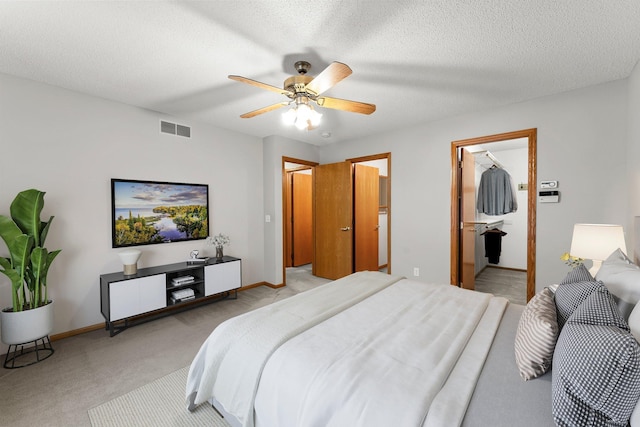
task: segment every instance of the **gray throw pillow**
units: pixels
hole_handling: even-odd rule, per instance
[[[616,249],[604,262],[596,275],[596,279],[603,282],[614,298],[623,317],[628,320],[630,314],[640,299],[640,267],[636,266],[620,249]]]
[[[560,283],[560,285],[579,282],[593,281],[594,279],[584,264],[581,264],[571,270]]]
[[[597,288],[575,309],[573,313],[568,319],[566,323],[572,323],[607,326],[614,326],[626,331],[630,331],[628,323],[624,320],[617,307],[616,303],[606,287],[602,286]]]
[[[583,282],[570,283],[559,285],[555,293],[555,302],[557,313],[557,320],[561,330],[565,323],[579,305],[595,290],[605,286],[600,282],[594,281],[585,281]]]
[[[559,336],[553,358],[552,385],[552,411],[554,419],[559,426],[615,426],[626,427],[640,395],[640,346],[630,333],[614,326],[591,325],[568,322],[562,330]]]

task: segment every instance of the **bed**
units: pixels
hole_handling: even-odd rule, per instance
[[[561,368],[551,370],[553,348],[540,372],[523,380],[523,361],[514,359],[514,343],[523,338],[523,319],[531,317],[533,308],[510,304],[503,298],[440,284],[430,284],[375,272],[360,272],[229,320],[217,327],[203,344],[191,365],[186,390],[187,403],[190,409],[209,402],[234,426],[468,426],[505,425],[536,426],[573,425],[574,412],[583,411],[593,420],[614,419],[612,425],[626,425],[640,394],[640,351],[637,347],[628,351],[631,356],[618,378],[633,377],[627,383],[590,394],[589,388],[569,374],[575,366],[559,359],[552,362]],[[561,310],[566,331],[576,329],[571,312],[584,305],[572,294],[569,298],[576,307]],[[560,286],[565,294],[584,279],[575,271],[570,287],[566,277]],[[553,346],[569,347],[556,324]],[[603,394],[611,401],[625,401],[610,411],[603,402]],[[555,296],[551,294],[554,317],[556,312]],[[637,368],[637,380],[629,372]],[[592,356],[588,373],[594,371]],[[617,322],[622,335],[624,324]],[[575,393],[576,387],[587,395]]]

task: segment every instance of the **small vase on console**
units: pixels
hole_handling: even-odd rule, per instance
[[[213,236],[207,237],[207,243],[212,246],[216,247],[216,260],[221,261],[223,257],[223,247],[230,244],[230,240],[229,237],[220,233],[220,234]]]

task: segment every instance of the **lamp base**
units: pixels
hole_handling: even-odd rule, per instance
[[[594,278],[601,267],[603,262],[602,260],[592,260],[592,266],[589,270],[589,272]]]
[[[124,274],[127,275],[135,275],[137,272],[137,262],[136,264],[124,265],[123,270],[124,268]]]

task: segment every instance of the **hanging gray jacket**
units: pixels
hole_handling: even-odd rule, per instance
[[[477,211],[489,215],[495,216],[517,211],[517,201],[515,191],[510,176],[506,170],[496,167],[492,167],[482,174],[478,191],[476,207]]]

